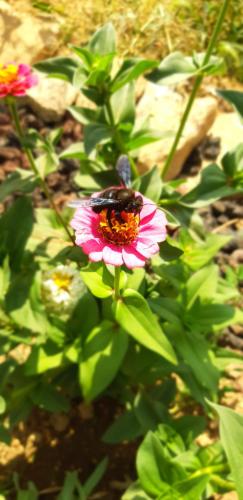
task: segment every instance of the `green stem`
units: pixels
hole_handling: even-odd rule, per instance
[[[51,207],[55,211],[57,218],[64,229],[69,239],[75,244],[74,238],[69,230],[67,225],[55,204],[52,198],[52,196],[44,179],[42,179],[40,175],[37,167],[31,150],[27,147],[23,145],[24,134],[22,129],[17,110],[16,106],[15,99],[11,98],[7,98],[6,101],[13,121],[16,129],[17,134],[24,151],[25,152],[29,162],[29,164],[38,181],[40,186],[49,202]]]
[[[225,490],[230,491],[235,490],[235,485],[233,482],[225,480],[220,477],[216,475],[212,474],[210,478],[211,482],[215,484],[221,488]]]
[[[186,107],[182,116],[181,121],[174,140],[164,166],[162,173],[162,178],[165,179],[173,159],[180,139],[182,134],[190,112],[197,93],[200,86],[204,77],[203,73],[200,73],[196,78],[189,98]],[[202,68],[208,63],[214,48],[223,23],[226,12],[230,2],[230,0],[224,0],[215,26],[210,40],[202,64]]]
[[[109,98],[106,101],[106,108],[107,112],[110,122],[110,124],[113,130],[113,134],[114,140],[120,152],[128,155],[131,166],[131,168],[134,178],[136,178],[139,176],[137,168],[133,159],[127,152],[125,146],[123,142],[120,134],[115,123],[115,122],[111,105]]]
[[[121,267],[115,267],[114,284],[114,299],[116,302],[119,298],[120,296],[120,279]]]

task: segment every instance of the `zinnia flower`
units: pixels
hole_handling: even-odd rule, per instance
[[[70,312],[72,311],[81,296],[86,290],[86,288],[77,270],[69,266],[59,265],[53,269],[45,272],[42,283],[42,297],[46,307],[51,312],[55,312],[60,314]]]
[[[143,206],[139,215],[122,211],[121,214],[123,221],[118,221],[113,210],[110,223],[107,218],[107,209],[104,209],[98,214],[93,211],[91,207],[81,207],[77,209],[71,222],[72,227],[76,233],[76,244],[82,248],[85,254],[89,256],[90,261],[96,262],[103,261],[107,264],[118,266],[125,264],[128,269],[144,266],[147,259],[154,255],[159,251],[159,247],[158,243],[164,241],[166,237],[166,227],[167,221],[165,215],[152,201],[138,193],[135,194],[143,197]],[[96,192],[95,197],[101,194]]]
[[[26,94],[26,90],[30,88],[38,83],[38,79],[37,75],[32,73],[32,70],[30,66],[25,64],[18,64],[20,65],[12,63],[8,64],[0,64],[0,98],[4,98],[9,95],[16,96],[23,96]]]

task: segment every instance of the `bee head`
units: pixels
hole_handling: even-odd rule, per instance
[[[126,211],[131,212],[136,214],[140,213],[141,210],[143,205],[143,200],[141,196],[136,196],[135,198],[130,201],[126,209]]]

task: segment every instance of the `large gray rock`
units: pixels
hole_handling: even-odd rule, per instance
[[[23,104],[28,104],[38,116],[46,122],[56,122],[60,120],[69,106],[75,102],[79,91],[66,81],[58,79],[50,78],[44,74],[38,73],[39,82],[36,86],[31,88],[28,92],[28,94],[23,100]]]
[[[155,84],[148,82],[143,95],[138,104],[137,111],[137,124],[141,126],[142,124],[147,122],[151,128],[161,133],[161,140],[145,146],[140,149],[138,158],[140,171],[143,172],[152,168],[155,164],[162,170],[170,149],[181,119],[187,101],[177,92],[168,87],[159,86]],[[195,146],[199,144],[206,135],[213,123],[217,113],[217,100],[213,97],[196,98],[187,122],[166,178],[171,179],[177,176],[180,172],[185,161]]]
[[[46,14],[36,11],[34,16],[30,10],[18,10],[18,2],[16,9],[5,1],[0,0],[0,43],[1,63],[15,62],[31,64],[39,60],[50,56],[56,53],[60,44],[60,39],[61,29],[63,22],[59,17]]]

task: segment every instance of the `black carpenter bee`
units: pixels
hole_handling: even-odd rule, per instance
[[[111,217],[115,217],[121,223],[125,222],[122,216],[122,212],[132,213],[136,215],[141,212],[143,205],[143,200],[141,196],[137,195],[131,188],[131,170],[129,160],[126,155],[121,155],[117,161],[116,168],[121,184],[120,186],[108,188],[101,192],[98,197],[88,198],[90,199],[77,200],[69,202],[68,206],[75,208],[87,206],[90,206],[95,213],[99,214],[103,209],[107,209],[107,220],[111,229],[112,229],[112,224]]]

